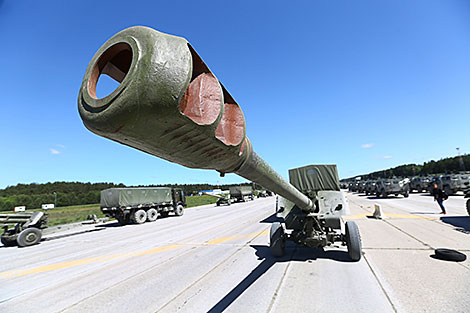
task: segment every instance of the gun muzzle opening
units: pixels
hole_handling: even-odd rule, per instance
[[[95,99],[98,99],[96,95],[96,88],[101,75],[105,74],[120,83],[124,80],[132,64],[133,54],[131,46],[126,43],[122,42],[113,45],[103,52],[96,62],[93,66],[88,81],[88,92],[91,97]]]

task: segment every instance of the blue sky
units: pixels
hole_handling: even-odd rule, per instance
[[[188,169],[94,135],[83,126],[77,111],[78,91],[87,65],[100,46],[115,33],[130,26],[143,25],[186,38],[242,107],[247,123],[247,134],[257,152],[280,173],[286,177],[289,168],[310,164],[337,163],[341,178],[407,163],[416,163],[456,155],[456,146],[464,153],[470,153],[470,1],[451,1],[239,1],[36,1],[0,0],[0,132],[2,139],[0,151],[0,188],[19,183],[58,181],[122,182],[129,185],[171,183],[228,183],[244,181],[232,173],[221,179],[216,172]],[[103,80],[102,93],[107,90]]]

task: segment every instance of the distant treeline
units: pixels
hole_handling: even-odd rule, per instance
[[[119,187],[127,187],[123,184],[105,183],[58,182],[53,183],[37,184],[36,183],[28,184],[19,184],[15,186],[11,186],[0,190],[0,211],[12,210],[15,206],[26,206],[27,209],[40,208],[42,204],[54,203],[56,196],[56,202],[57,206],[64,206],[90,204],[95,204],[100,202],[100,192],[105,189]],[[217,186],[209,184],[168,184],[166,185],[153,185],[145,187],[160,187],[164,186],[181,188],[188,195],[205,190],[211,190],[217,188],[228,189],[230,185],[225,185]],[[249,183],[245,183],[244,185],[249,185]]]
[[[470,155],[465,155],[461,157],[455,157],[445,158],[438,161],[432,160],[421,165],[415,164],[410,164],[398,166],[397,167],[362,175],[356,175],[366,179],[373,179],[397,177],[408,177],[440,174],[453,173],[459,173],[464,169],[470,172]],[[353,178],[343,179],[342,181],[352,180]]]

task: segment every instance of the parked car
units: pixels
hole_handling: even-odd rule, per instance
[[[441,180],[442,182],[442,189],[445,191],[447,195],[452,195],[459,191],[465,191],[466,189],[470,187],[470,174],[456,174],[452,175],[446,175],[442,176]]]

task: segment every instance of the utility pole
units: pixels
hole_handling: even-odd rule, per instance
[[[463,159],[460,153],[460,149],[458,146],[456,149],[458,153],[459,160],[461,171],[465,171],[465,167]]]
[[[57,204],[56,206],[57,200],[57,193],[55,192],[53,192],[55,197],[54,198],[54,208],[56,208]]]

